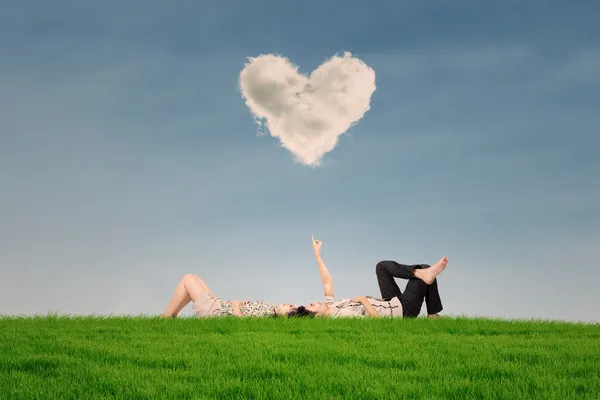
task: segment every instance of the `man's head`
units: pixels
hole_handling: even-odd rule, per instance
[[[313,313],[317,316],[321,316],[321,315],[325,314],[329,307],[326,303],[316,302],[310,304],[305,306],[306,310]]]

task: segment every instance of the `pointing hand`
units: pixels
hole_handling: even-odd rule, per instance
[[[315,240],[314,235],[312,237],[312,243],[315,254],[320,254],[320,250],[322,245],[322,241],[318,240]]]

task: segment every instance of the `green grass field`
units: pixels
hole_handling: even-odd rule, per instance
[[[202,319],[190,318],[163,320],[155,318],[76,318],[49,316],[28,318],[0,318],[0,397],[20,399],[99,399],[103,398],[244,399],[333,399],[400,399],[404,398],[483,399],[600,399],[600,325],[451,318],[406,320],[396,319],[364,320]]]

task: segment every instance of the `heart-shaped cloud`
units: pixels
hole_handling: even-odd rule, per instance
[[[282,146],[292,152],[300,162],[309,165],[317,165],[324,154],[330,151],[336,146],[339,136],[345,132],[369,110],[371,96],[375,90],[375,73],[370,67],[347,51],[343,56],[335,56],[323,63],[308,76],[298,73],[298,67],[293,65],[287,58],[271,54],[261,55],[255,58],[248,58],[248,62],[240,74],[240,87],[247,104],[260,127],[265,124],[270,134],[280,139]]]

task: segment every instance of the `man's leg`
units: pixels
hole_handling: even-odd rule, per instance
[[[416,317],[420,312],[424,298],[426,300],[428,315],[435,315],[443,309],[438,290],[436,276],[444,270],[447,265],[448,261],[447,257],[442,257],[439,261],[432,266],[425,264],[409,265],[405,265],[392,261],[383,261],[377,264],[376,271],[381,292],[382,298],[389,299],[393,297],[397,297],[401,300],[404,310],[404,315],[410,317]],[[394,277],[409,279],[403,295],[395,282]]]
[[[399,298],[403,307],[403,317],[417,317],[421,310],[423,301],[426,294],[428,285],[420,279],[414,277],[408,281],[404,293]]]
[[[427,265],[405,265],[392,261],[380,261],[376,266],[376,274],[382,298],[388,300],[394,297],[400,297],[402,293],[394,278],[410,279],[414,278],[413,270],[419,268],[430,267]]]
[[[421,310],[424,299],[426,302],[428,315],[434,315],[442,311],[443,308],[439,294],[437,280],[434,280],[431,285],[426,284],[425,282],[418,278],[414,278],[408,281],[405,291],[400,299],[403,306],[403,313],[405,317],[417,317]]]
[[[441,300],[438,289],[437,279],[435,279],[432,284],[427,286],[427,290],[425,295],[425,299],[427,310],[428,315],[432,316],[437,314],[443,310],[443,308]]]
[[[433,283],[438,275],[446,268],[448,261],[448,257],[444,256],[437,262],[430,267],[423,269],[417,269],[413,270],[413,275],[418,278],[422,280],[429,285]]]

